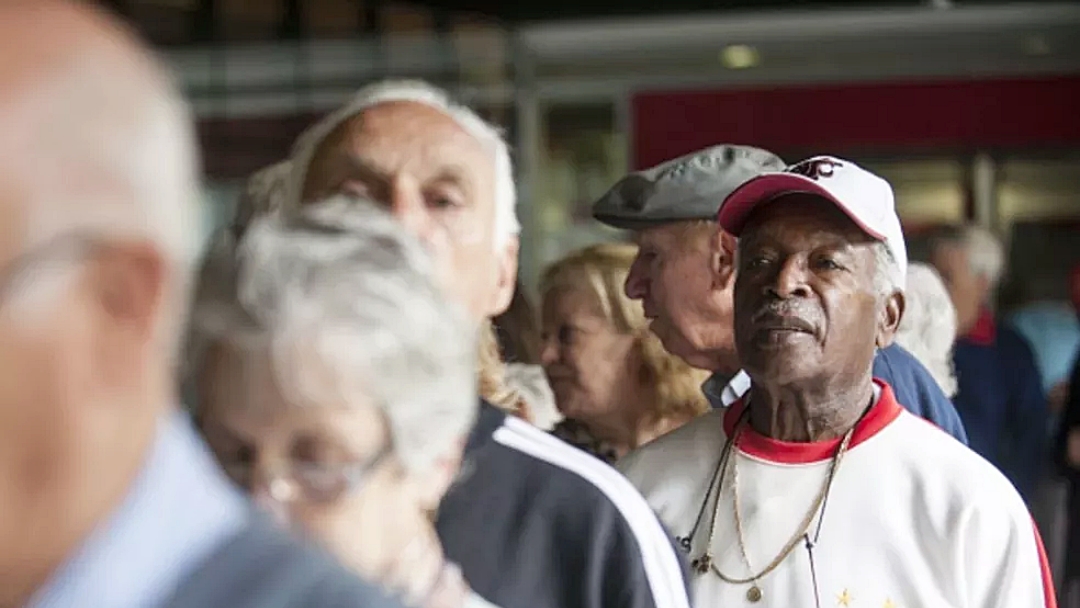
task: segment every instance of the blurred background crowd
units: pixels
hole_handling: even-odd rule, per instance
[[[742,1],[665,3],[661,13],[649,3],[301,0],[116,0],[106,3],[155,43],[179,76],[196,112],[207,177],[205,235],[231,219],[249,173],[280,159],[298,133],[318,115],[342,103],[360,85],[384,77],[418,77],[444,87],[505,131],[514,156],[521,222],[520,281],[511,308],[496,321],[510,379],[534,402],[537,422],[551,427],[568,412],[557,433],[576,442],[595,443],[585,430],[602,407],[553,381],[554,396],[538,367],[558,359],[551,341],[541,340],[541,322],[554,328],[580,314],[581,302],[599,301],[610,332],[646,340],[645,321],[622,296],[620,286],[634,254],[625,233],[593,221],[589,206],[629,170],[645,168],[716,142],[750,142],[792,159],[823,150],[850,158],[891,181],[913,258],[930,265],[913,271],[908,286],[920,295],[900,338],[955,400],[975,450],[1004,463],[1031,503],[1062,504],[1064,488],[1051,465],[1080,334],[1070,295],[1070,273],[1080,261],[1080,153],[1080,6],[1072,3],[968,1]],[[693,388],[702,377],[659,360],[654,365],[673,375],[649,424],[627,423],[596,448],[612,459],[707,407]],[[1064,522],[1035,508],[1053,553],[1064,555]],[[1000,390],[997,349],[1008,366],[1031,369],[1023,388]],[[1002,457],[997,438],[1004,428],[1020,435]],[[934,285],[941,276],[950,297]],[[611,402],[632,409],[622,395]],[[1007,403],[1009,391],[1025,393]]]
[[[1001,469],[1019,490],[1040,528],[1059,588],[1080,575],[1080,195],[1080,4],[1047,2],[826,2],[667,2],[659,15],[655,4],[420,2],[372,0],[101,0],[155,45],[194,108],[205,176],[200,238],[206,251],[216,250],[210,238],[224,228],[247,229],[244,204],[270,207],[281,177],[263,173],[263,187],[251,175],[289,156],[296,136],[367,84],[386,77],[423,79],[444,88],[503,130],[513,154],[521,229],[519,271],[509,308],[495,319],[489,354],[505,362],[506,402],[478,383],[488,400],[609,463],[710,409],[701,387],[709,376],[664,351],[641,307],[623,288],[638,252],[628,233],[595,222],[591,206],[624,175],[721,141],[762,146],[791,161],[818,152],[849,158],[891,182],[913,265],[907,276],[908,305],[897,340],[925,366],[960,414],[970,447]],[[237,280],[211,258],[201,277],[199,302],[211,301],[221,328],[261,324],[259,319],[230,317],[228,296],[210,297],[217,284]],[[436,306],[412,320],[431,337],[470,351],[471,341],[450,331],[452,313]],[[204,431],[219,458],[243,424],[241,412],[222,412]],[[223,464],[235,481],[251,473],[238,449]],[[426,484],[439,490],[421,498],[433,511],[451,483],[449,477]],[[425,463],[437,460],[439,446],[407,443]],[[446,413],[441,421],[466,436],[467,417]],[[303,250],[303,231],[278,237]],[[303,491],[335,493],[314,480]],[[403,520],[398,528],[427,525]]]
[[[824,151],[844,155],[890,180],[907,234],[938,224],[975,221],[1010,243],[1002,297],[1007,308],[1037,299],[1063,299],[1076,211],[1080,129],[1074,111],[1080,55],[1077,7],[1067,2],[868,0],[725,0],[718,2],[620,3],[343,0],[116,0],[107,3],[136,24],[177,71],[197,112],[208,181],[208,225],[228,217],[247,174],[278,160],[312,118],[340,104],[361,85],[385,77],[419,77],[446,88],[506,131],[514,152],[521,202],[523,283],[533,298],[543,267],[572,249],[620,236],[590,220],[589,206],[629,169],[640,169],[718,142],[747,142],[793,160]]]

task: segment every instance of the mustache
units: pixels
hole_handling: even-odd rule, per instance
[[[817,323],[815,321],[818,315],[806,309],[808,307],[789,301],[775,301],[762,305],[751,317],[751,324],[757,327],[767,329],[779,329],[800,331],[812,334],[816,332]]]

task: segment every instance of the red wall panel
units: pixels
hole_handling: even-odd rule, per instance
[[[640,169],[715,143],[746,143],[780,151],[797,150],[841,153],[847,150],[871,150],[890,153],[941,148],[1045,147],[1080,144],[1080,75],[1047,78],[905,83],[860,84],[682,92],[642,92],[632,97],[634,166]]]

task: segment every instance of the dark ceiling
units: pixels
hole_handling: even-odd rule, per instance
[[[358,24],[335,32],[333,36],[371,35],[385,30],[381,17],[389,7],[418,8],[429,11],[434,29],[444,31],[456,17],[465,14],[479,14],[511,26],[536,21],[672,14],[705,11],[711,12],[912,6],[936,4],[934,0],[670,0],[661,3],[653,0],[471,0],[97,0],[134,23],[153,42],[166,46],[249,40],[282,40],[320,36],[310,25],[308,15],[321,12],[323,24],[345,20]],[[953,4],[988,4],[1001,3],[1008,0],[954,0]],[[231,15],[232,22],[225,23],[224,14]],[[239,37],[231,33],[239,30],[247,33]],[[237,18],[248,21],[236,27]],[[249,34],[258,29],[258,35]]]
[[[605,17],[731,10],[790,9],[804,7],[843,7],[872,5],[876,6],[917,5],[919,0],[881,0],[870,2],[863,0],[670,0],[663,2],[652,0],[623,0],[604,2],[600,0],[520,0],[516,2],[493,0],[428,0],[421,4],[445,9],[474,11],[497,16],[509,22]]]

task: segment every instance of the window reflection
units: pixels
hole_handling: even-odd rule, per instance
[[[539,269],[573,249],[597,242],[623,238],[622,233],[595,222],[591,216],[591,205],[628,171],[627,138],[617,124],[614,101],[588,102],[549,103],[542,111],[542,135],[539,159],[539,174],[535,183],[534,214],[536,237],[535,250],[525,254],[531,259],[523,259],[523,266],[531,277],[535,277]]]

